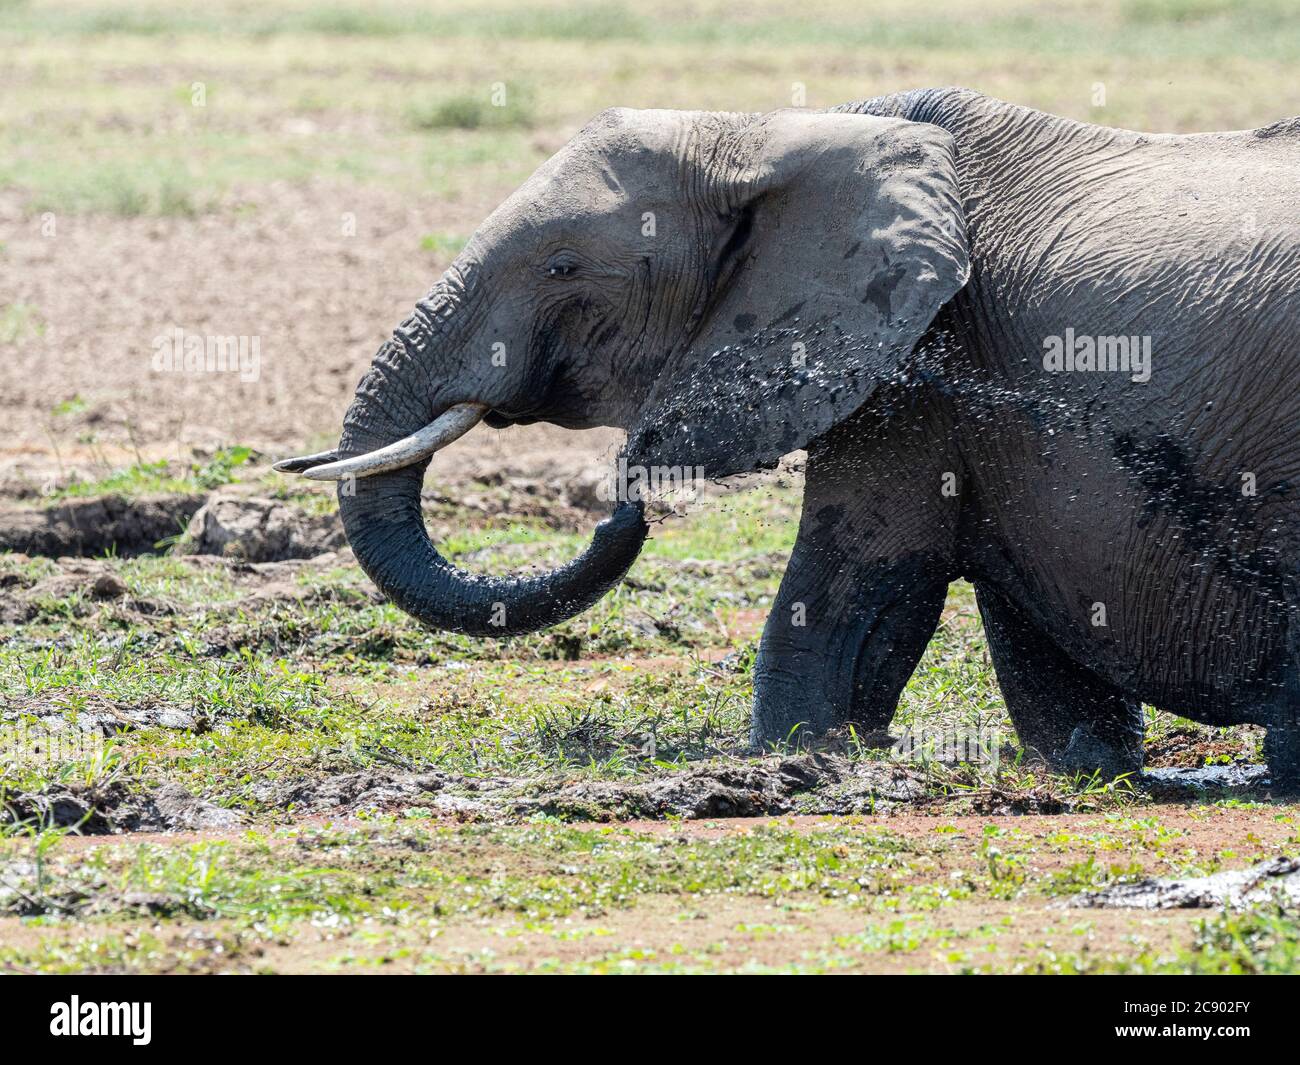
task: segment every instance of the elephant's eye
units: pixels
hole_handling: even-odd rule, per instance
[[[574,277],[578,271],[577,263],[568,256],[556,256],[549,259],[545,264],[544,271],[548,278],[559,279]]]

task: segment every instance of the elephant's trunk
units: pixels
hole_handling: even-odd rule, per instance
[[[339,503],[345,531],[358,562],[382,592],[427,627],[472,635],[505,637],[533,632],[575,616],[595,603],[622,578],[638,555],[648,532],[640,501],[619,503],[611,517],[598,525],[591,545],[580,557],[555,570],[532,576],[487,577],[462,571],[440,556],[425,531],[419,499],[428,457],[409,466],[340,480]],[[398,332],[402,342],[386,346],[361,384],[346,419],[337,457],[345,460],[388,446],[421,429],[439,413],[427,375],[427,344]]]
[[[346,482],[340,486],[340,507],[347,536],[361,567],[391,600],[426,626],[478,636],[512,636],[534,632],[572,617],[594,604],[623,577],[638,555],[647,533],[640,503],[620,503],[611,517],[598,525],[591,545],[580,557],[555,570],[530,577],[489,577],[462,572],[439,554],[426,534],[420,507],[421,480],[427,461],[417,465],[355,481],[354,495],[348,495]]]

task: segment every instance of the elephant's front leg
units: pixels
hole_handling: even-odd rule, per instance
[[[889,434],[867,434],[849,424],[824,437],[809,453],[803,509],[797,542],[761,640],[756,666],[752,740],[759,748],[801,736],[814,736],[850,722],[861,731],[875,731],[888,726],[900,695],[936,627],[953,570],[952,555],[957,502],[945,488],[955,484],[955,472],[940,469],[943,464],[916,425],[894,427]]]

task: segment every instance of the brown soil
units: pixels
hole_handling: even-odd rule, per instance
[[[706,901],[656,898],[632,909],[564,920],[559,936],[553,928],[518,922],[488,928],[467,923],[441,929],[436,939],[413,946],[400,942],[363,952],[324,935],[287,944],[264,944],[257,960],[261,967],[285,973],[310,973],[348,961],[343,971],[393,974],[431,969],[461,972],[540,971],[559,966],[601,965],[617,971],[620,956],[688,969],[788,969],[793,963],[815,968],[820,959],[840,956],[836,971],[878,974],[955,973],[965,964],[1001,968],[1010,959],[1023,958],[1029,945],[1049,957],[1054,951],[1112,955],[1135,952],[1135,938],[1152,950],[1167,952],[1188,942],[1192,927],[1204,914],[1174,911],[1137,916],[1126,911],[1056,911],[1039,902],[955,903],[938,913],[917,915],[915,922],[941,930],[935,938],[913,950],[877,950],[845,964],[844,957],[853,953],[853,937],[906,919],[864,914],[844,909],[820,909],[761,899],[710,898]],[[972,931],[989,935],[987,947],[960,957],[945,945]]]
[[[578,965],[634,952],[664,964],[775,967],[853,953],[853,937],[906,920],[940,932],[914,949],[867,951],[849,970],[891,973],[956,971],[965,965],[1001,968],[1012,958],[1066,954],[1132,956],[1140,945],[1159,953],[1186,946],[1205,909],[1150,913],[1072,908],[1063,901],[1034,896],[1010,901],[979,899],[953,901],[937,910],[892,914],[804,904],[798,899],[659,897],[593,917],[565,918],[562,935],[531,922],[449,922],[434,938],[401,957],[389,944],[389,960],[378,966],[356,966],[356,970],[392,974],[422,966],[481,971],[489,969],[543,969],[551,964]],[[1090,814],[1013,818],[953,817],[899,814],[890,817],[739,819],[676,823],[630,821],[619,829],[689,839],[763,831],[768,826],[811,832],[852,827],[870,834],[883,830],[907,837],[935,837],[937,827],[944,827],[945,857],[914,872],[914,883],[941,883],[955,869],[970,869],[986,828],[994,826],[1017,833],[1015,852],[1028,855],[1032,883],[1094,857],[1101,866],[1128,861],[1128,853],[1099,849],[1093,838],[1115,831],[1110,815]],[[1241,867],[1295,838],[1294,826],[1280,819],[1291,810],[1277,808],[1278,818],[1261,818],[1257,810],[1201,809],[1162,805],[1145,808],[1135,815],[1176,835],[1168,847],[1181,858],[1208,861],[1227,852],[1225,867]],[[308,971],[336,962],[344,950],[323,936],[283,945],[267,944],[260,964],[282,971]],[[950,929],[954,941],[971,930],[989,933],[957,944],[955,954],[944,943]]]
[[[1194,768],[1209,765],[1243,763],[1250,761],[1252,753],[1240,737],[1225,737],[1221,734],[1207,730],[1194,730],[1179,729],[1147,743],[1146,749],[1146,763],[1148,767]]]
[[[981,896],[950,901],[939,907],[887,909],[819,904],[805,896],[661,895],[633,898],[627,907],[552,921],[448,915],[436,922],[433,936],[423,927],[382,930],[361,938],[327,928],[300,928],[294,936],[259,940],[234,933],[220,921],[154,927],[184,972],[186,948],[199,939],[231,936],[232,949],[199,963],[223,971],[397,973],[425,969],[479,971],[596,965],[617,967],[622,955],[659,964],[716,968],[809,965],[832,959],[840,969],[881,973],[950,972],[969,967],[1002,969],[1039,961],[1049,966],[1057,955],[1124,958],[1144,949],[1162,955],[1189,945],[1196,923],[1213,914],[1201,908],[1150,912],[1078,908],[1070,896],[1050,897],[1031,890],[1005,902]],[[920,860],[900,884],[940,884],[959,870],[979,870],[978,848],[992,826],[1015,834],[1005,848],[1026,859],[1026,883],[1033,885],[1092,857],[1103,867],[1132,859],[1133,833],[1121,834],[1114,813],[992,818],[964,815],[942,818],[900,814],[886,817],[715,820],[674,824],[656,821],[628,822],[617,831],[678,839],[708,839],[780,829],[812,833],[836,829],[944,841],[932,860]],[[1229,808],[1163,806],[1136,811],[1134,817],[1161,827],[1167,863],[1222,861],[1223,868],[1244,868],[1293,841],[1295,807],[1276,807],[1272,816]],[[36,926],[11,918],[0,920],[0,943],[26,948],[139,932],[140,920]],[[540,874],[533,860],[465,840],[447,846],[470,846],[487,873]],[[239,842],[239,834],[224,831],[131,836],[130,843]],[[887,948],[866,942],[891,930],[918,929],[918,941]],[[1149,871],[1163,865],[1149,841],[1142,852]],[[69,838],[64,845],[81,849],[102,845],[102,841]],[[1130,842],[1125,850],[1098,844],[1106,838]],[[440,862],[436,850],[412,860]],[[272,836],[267,842],[279,847],[286,839]]]
[[[961,814],[937,817],[926,814],[897,813],[888,815],[829,819],[824,817],[797,815],[762,821],[750,819],[717,819],[675,822],[642,820],[625,822],[619,827],[631,832],[681,834],[689,838],[716,838],[727,834],[755,831],[761,824],[779,824],[782,828],[813,832],[832,827],[852,826],[865,831],[884,829],[905,837],[933,834],[938,826],[955,829],[948,839],[978,843],[980,833],[990,824],[1033,837],[1060,836],[1059,865],[1069,865],[1092,854],[1077,837],[1088,833],[1105,833],[1116,814],[1089,813],[1065,815],[1022,815],[1006,818]],[[1245,848],[1252,853],[1258,847],[1283,843],[1295,839],[1295,825],[1284,817],[1293,809],[1280,805],[1272,812],[1278,816],[1260,817],[1260,811],[1218,807],[1183,806],[1170,804],[1142,808],[1133,812],[1132,818],[1157,820],[1167,831],[1182,834],[1177,844],[1207,855],[1241,846],[1251,836],[1256,838]]]

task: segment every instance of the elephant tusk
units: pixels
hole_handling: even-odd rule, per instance
[[[273,464],[273,471],[284,473],[300,473],[312,467],[334,462],[338,460],[338,452],[336,448],[323,452],[281,460]]]
[[[338,480],[348,477],[365,477],[405,467],[424,459],[462,436],[483,419],[489,408],[484,404],[472,402],[454,405],[426,426],[415,433],[377,450],[343,460],[330,462],[302,470],[302,476],[316,480]]]

